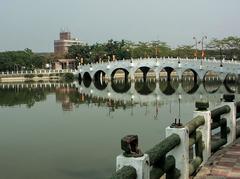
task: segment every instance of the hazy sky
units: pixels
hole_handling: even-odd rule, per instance
[[[217,38],[221,38],[232,35],[235,36],[240,36],[240,0],[0,0],[0,51],[11,50],[21,50],[25,48],[29,48],[37,52],[48,52],[53,51],[53,43],[54,39],[58,39],[60,30],[64,28],[72,32],[72,35],[90,44],[97,42],[103,42],[112,38],[116,40],[125,39],[135,41],[144,41],[159,40],[167,42],[170,46],[175,47],[178,45],[195,43],[191,37],[195,36],[200,39],[203,35],[207,35],[208,39]]]

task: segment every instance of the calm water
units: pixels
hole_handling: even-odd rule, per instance
[[[134,84],[125,84],[122,80],[105,86],[91,83],[80,84],[76,82],[74,87],[65,86],[55,87],[36,85],[38,87],[22,85],[6,86],[0,85],[0,109],[1,113],[0,124],[0,140],[1,144],[0,153],[0,178],[7,179],[95,179],[108,178],[115,169],[115,159],[117,155],[121,153],[120,144],[120,140],[124,135],[131,134],[137,134],[139,137],[139,146],[144,152],[165,137],[165,127],[169,126],[174,120],[174,118],[181,118],[182,124],[191,119],[195,100],[204,99],[210,99],[210,106],[215,105],[220,103],[220,98],[223,93],[234,92],[239,95],[239,87],[231,83],[227,87],[221,86],[214,82],[208,82],[196,87],[193,82],[187,81],[181,84],[174,82],[170,84],[164,83],[155,84],[154,82],[137,82]]]

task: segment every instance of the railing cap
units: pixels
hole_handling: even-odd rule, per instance
[[[195,103],[195,107],[196,107],[198,111],[206,111],[209,107],[209,102],[207,101],[196,101]]]
[[[235,98],[235,95],[233,94],[224,94],[223,97],[224,101],[227,102],[233,102]]]

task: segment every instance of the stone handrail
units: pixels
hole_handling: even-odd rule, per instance
[[[134,153],[141,150],[137,149],[138,140],[128,140],[129,144],[121,148],[126,150],[128,145],[129,147],[128,153],[129,152],[134,155],[127,156],[121,155],[117,157],[117,171],[113,176],[122,171],[127,169],[123,166],[129,167],[130,166],[136,170],[136,179],[156,179],[160,177],[165,173],[167,178],[176,178],[187,179],[195,173],[200,166],[207,162],[208,158],[223,145],[231,143],[235,140],[238,133],[240,134],[240,130],[237,132],[236,121],[236,108],[240,103],[240,102],[234,104],[232,95],[224,95],[222,104],[211,111],[207,110],[209,106],[208,102],[196,102],[196,111],[194,111],[194,118],[184,126],[179,122],[175,122],[171,126],[166,128],[166,138],[144,154],[137,156]],[[216,142],[212,141],[213,137],[210,131],[220,127],[220,139]],[[193,149],[193,158],[189,159],[190,150]],[[127,175],[126,179],[130,177]],[[133,148],[129,146],[133,146]]]
[[[0,76],[19,76],[29,74],[47,74],[62,73],[74,73],[78,71],[76,70],[70,69],[54,70],[39,69],[35,69],[35,70],[18,71],[12,71],[0,72]]]

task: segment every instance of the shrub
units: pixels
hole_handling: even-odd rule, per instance
[[[27,78],[32,78],[36,75],[32,74],[25,74],[24,77]]]
[[[43,74],[38,74],[37,77],[43,77]]]
[[[71,73],[65,73],[63,76],[64,81],[70,82],[74,80],[74,75]]]

